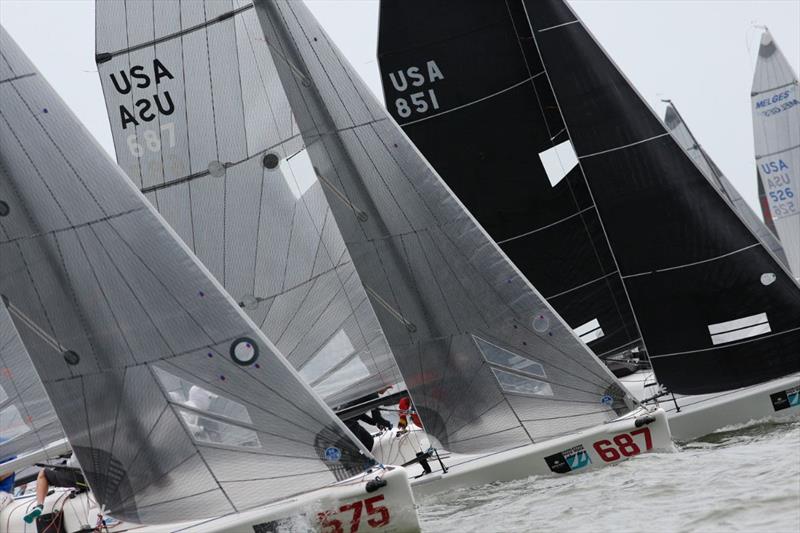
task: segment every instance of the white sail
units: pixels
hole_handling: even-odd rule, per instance
[[[240,0],[165,1],[141,0],[134,2],[96,2],[96,55],[119,164],[190,248],[276,346],[330,405],[352,400],[401,381],[390,350],[355,270],[317,179],[286,100],[251,3]]]
[[[751,95],[754,130],[756,164],[778,236],[784,248],[789,266],[795,278],[800,278],[800,96],[797,76],[775,42],[770,32],[766,29],[761,39]]]
[[[97,501],[117,517],[141,524],[220,516],[258,506],[328,484],[363,469],[370,455],[308,386],[104,152],[2,28],[0,34],[0,292],[12,310],[13,321],[48,394]]]
[[[631,409],[631,399],[607,370],[512,265],[439,178],[359,78],[301,2],[256,1],[256,8],[275,64],[315,168],[354,263],[385,332],[426,430],[437,437],[447,450],[463,452],[509,449],[570,431],[606,422]]]
[[[711,183],[721,192],[748,227],[781,262],[788,268],[786,256],[780,242],[739,193],[698,142],[671,101],[665,111],[665,124],[673,136]]]

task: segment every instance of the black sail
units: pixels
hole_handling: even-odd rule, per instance
[[[599,355],[637,341],[640,334],[660,382],[675,393],[694,394],[733,389],[800,370],[800,288],[744,224],[676,142],[566,4],[556,0],[517,1],[473,2],[448,11],[442,2],[383,2],[379,53],[388,108],[450,186],[529,279],[574,328],[596,318],[604,336],[589,344]],[[539,154],[557,146],[573,149],[578,161],[559,182],[549,175]],[[438,73],[414,85],[413,67],[421,68],[435,61]],[[403,87],[400,71],[405,71],[409,87]],[[436,107],[420,105],[422,99],[436,102]]]
[[[384,2],[381,7],[379,54],[387,106],[392,114],[465,205],[524,274],[600,357],[639,345],[640,336],[587,186],[578,168],[574,168],[556,186],[551,185],[538,153],[569,140],[542,68],[521,2],[465,2],[455,11],[451,3],[439,0],[432,2]]]

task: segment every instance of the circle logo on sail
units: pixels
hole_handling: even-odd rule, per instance
[[[612,406],[614,400],[612,396],[608,394],[606,394],[602,396],[601,400],[601,404],[608,406]]]
[[[324,454],[325,460],[329,462],[338,462],[341,458],[342,454],[340,449],[335,447],[329,447],[325,449]]]
[[[230,356],[235,363],[244,366],[252,365],[257,359],[259,355],[258,346],[255,341],[247,337],[243,337],[233,342],[230,348]]]
[[[550,321],[545,315],[541,314],[533,318],[532,325],[535,331],[539,333],[543,333],[547,332],[550,326]]]

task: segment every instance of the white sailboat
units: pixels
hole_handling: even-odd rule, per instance
[[[57,490],[46,498],[42,518],[71,533],[96,526],[106,513],[123,522],[114,531],[269,531],[292,524],[311,529],[349,526],[351,531],[415,531],[419,529],[406,474],[402,468],[373,466],[373,459],[213,277],[92,138],[6,33],[0,28],[0,265],[0,290],[14,326],[46,390],[91,490],[84,492]],[[0,523],[9,525],[9,533],[30,530],[22,518],[33,505],[32,497],[23,497],[0,512]],[[191,401],[192,390],[207,401]]]
[[[642,409],[516,269],[422,157],[374,97],[301,2],[257,1],[255,5],[265,38],[309,156],[345,242],[424,425],[424,432],[387,433],[377,442],[376,455],[415,463],[408,466],[415,494],[439,492],[450,488],[525,477],[534,474],[579,472],[611,464],[646,451],[672,448],[662,409]]]
[[[751,94],[756,163],[761,185],[769,208],[769,217],[786,252],[789,266],[795,278],[800,278],[800,191],[798,168],[800,170],[800,93],[797,76],[779,48],[769,30],[765,29],[761,38]]]
[[[729,425],[766,417],[791,417],[800,415],[800,288],[784,266],[774,245],[743,209],[741,200],[726,194],[722,176],[706,178],[694,157],[664,125],[566,2],[559,0],[521,0],[505,2],[468,2],[455,11],[444,1],[383,2],[378,51],[387,106],[418,147],[511,259],[599,357],[609,361],[621,355],[648,359],[654,371],[622,378],[638,398],[660,403],[668,412],[673,437],[687,441]],[[785,145],[797,146],[800,129],[795,127]],[[793,253],[781,239],[790,265]]]

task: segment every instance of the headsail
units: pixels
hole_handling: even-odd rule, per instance
[[[142,0],[134,2],[96,2],[97,62],[109,115],[119,164],[210,271],[305,378],[332,405],[351,400],[401,381],[396,365],[349,256],[312,167],[285,97],[251,3],[244,0],[162,1]]]
[[[51,443],[64,438],[63,430],[37,374],[32,365],[30,357],[14,325],[4,300],[0,297],[0,460],[45,448]]]
[[[666,108],[664,121],[668,129],[679,144],[687,153],[710,182],[721,192],[748,227],[781,262],[788,269],[786,256],[782,246],[774,234],[757,215],[698,142],[673,103],[669,102]]]
[[[388,107],[480,221],[489,216],[488,229],[536,286],[550,292],[550,280],[564,280],[566,294],[580,295],[569,309],[578,308],[581,302],[617,313],[614,327],[633,322],[632,340],[640,333],[659,381],[673,392],[689,394],[728,390],[786,375],[800,370],[800,289],[698,169],[564,1],[557,0],[471,2],[453,11],[446,2],[383,2],[380,55]],[[602,317],[578,328],[587,335],[608,335]],[[562,292],[548,298],[559,309]],[[514,253],[514,242],[527,248]],[[595,284],[604,290],[588,292]]]
[[[789,265],[795,278],[800,278],[800,92],[797,76],[775,42],[770,32],[765,30],[761,40],[751,94],[754,129],[756,164],[765,196],[777,234],[785,250]]]
[[[506,449],[612,419],[632,406],[633,402],[609,371],[594,357],[500,251],[420,155],[359,78],[301,2],[256,1],[256,8],[274,61],[314,165],[357,270],[388,339],[426,429],[450,451],[482,451]]]
[[[0,291],[15,311],[11,317],[32,359],[98,502],[116,516],[142,524],[225,515],[313,489],[362,470],[368,454],[243,312],[84,129],[4,30],[0,32],[0,188]]]

